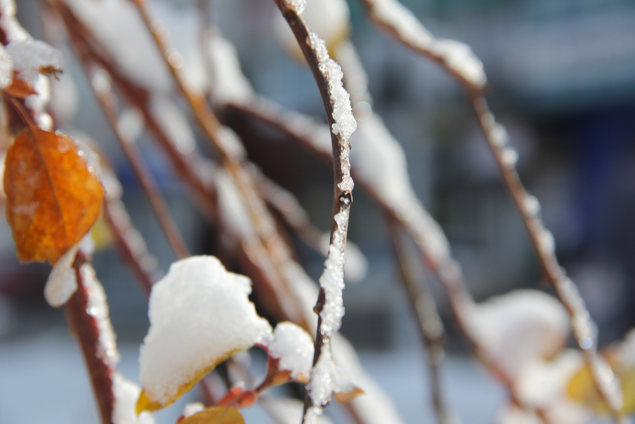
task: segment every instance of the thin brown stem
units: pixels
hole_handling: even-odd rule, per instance
[[[142,157],[135,145],[133,140],[129,140],[127,136],[119,129],[114,104],[114,95],[110,91],[106,92],[101,91],[92,84],[91,85],[94,93],[113,131],[118,142],[130,164],[158,219],[160,225],[173,251],[178,259],[184,259],[190,255],[180,232],[162,195],[154,178],[144,162]],[[83,63],[85,70],[89,69],[89,65],[85,60]]]
[[[392,244],[403,284],[408,296],[413,314],[417,319],[418,330],[426,347],[426,352],[430,383],[433,400],[433,405],[439,424],[453,423],[453,419],[446,406],[442,395],[441,382],[441,365],[444,355],[443,342],[445,338],[444,328],[437,311],[435,301],[428,289],[425,280],[421,285],[421,276],[416,277],[409,261],[411,254],[408,242],[404,237],[401,227],[398,223],[387,217]]]
[[[349,141],[333,129],[331,135],[334,177],[334,200],[330,241],[331,247],[336,246],[343,254],[346,242],[349,214],[352,201],[352,180],[350,176],[350,164],[348,158]],[[309,29],[293,5],[289,4],[286,0],[275,0],[277,5],[293,32],[318,86],[326,112],[329,128],[333,128],[336,123],[334,117],[335,101],[330,91],[332,81],[328,81],[327,70],[323,69],[325,65],[319,61],[329,58],[320,58],[317,48],[312,40],[315,35],[310,33]],[[317,375],[317,365],[321,358],[325,349],[330,349],[331,336],[336,330],[323,328],[324,317],[322,315],[326,302],[333,302],[335,299],[327,299],[328,294],[321,280],[321,288],[317,303],[314,310],[318,315],[318,326],[315,339],[314,366],[311,376],[311,380],[324,378]],[[324,406],[312,398],[311,390],[307,390],[303,415],[303,423],[309,414],[316,414]],[[325,265],[325,275],[321,278],[328,279],[326,273],[335,271],[329,269],[329,260],[332,253],[330,249]],[[343,257],[340,266],[343,267]]]
[[[498,138],[496,132],[500,126],[495,121],[484,96],[476,92],[471,92],[472,104],[480,125],[497,163],[505,184],[522,218],[547,279],[552,285],[559,299],[568,311],[574,336],[592,373],[595,386],[601,397],[608,406],[616,422],[623,422],[621,411],[623,403],[619,382],[612,371],[610,365],[597,353],[597,329],[574,282],[567,277],[565,271],[558,263],[552,234],[545,228],[537,209],[537,200],[527,193],[515,168],[515,160],[510,161],[509,156],[515,157],[515,151]]]
[[[115,368],[113,363],[109,359],[107,353],[103,351],[103,347],[100,341],[100,334],[99,325],[89,308],[89,292],[84,282],[84,276],[80,269],[87,258],[79,251],[74,264],[78,288],[66,304],[66,314],[70,330],[76,337],[81,348],[99,410],[102,424],[114,424],[112,418],[115,402],[113,390],[113,383]]]

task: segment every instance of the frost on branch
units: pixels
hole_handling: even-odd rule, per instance
[[[257,315],[253,304],[249,301],[248,296],[251,292],[251,283],[248,278],[228,272],[216,258],[209,256],[197,256],[173,263],[167,275],[153,287],[150,298],[149,315],[151,326],[142,346],[140,356],[140,381],[143,387],[136,410],[156,410],[169,405],[218,364],[236,352],[248,349],[257,343],[266,345],[271,337],[271,328],[268,322]]]
[[[370,11],[371,16],[380,24],[388,28],[398,36],[400,40],[417,50],[421,51],[439,61],[450,70],[475,88],[482,88],[487,80],[482,63],[474,54],[469,46],[461,42],[453,40],[437,39],[423,26],[410,10],[396,0],[364,0]]]
[[[302,13],[302,18],[309,28],[325,41],[326,46],[332,54],[335,50],[336,46],[348,36],[349,30],[349,18],[350,14],[348,6],[345,0],[325,0],[315,1],[295,0],[286,3],[291,7],[295,9],[298,14]],[[274,22],[274,32],[278,40],[282,46],[291,56],[300,61],[304,61],[303,54],[293,33],[282,16],[278,15]]]

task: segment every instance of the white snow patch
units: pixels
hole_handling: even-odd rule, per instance
[[[415,47],[428,52],[442,59],[446,66],[473,85],[479,87],[483,86],[486,82],[486,78],[481,61],[475,56],[470,47],[463,43],[455,40],[437,39],[423,26],[412,12],[396,0],[370,0],[372,15],[391,28],[406,42]]]
[[[301,381],[307,381],[310,376],[314,352],[313,339],[306,331],[294,323],[288,322],[282,322],[277,325],[274,331],[274,340],[268,347],[270,356],[279,359],[279,368],[283,370],[287,370],[291,371],[291,378]]]
[[[190,402],[192,403],[187,403],[182,414],[181,413],[181,417],[186,418],[192,416],[197,413],[202,411],[205,409],[205,405],[203,403],[199,402]]]
[[[251,292],[251,282],[247,277],[227,272],[219,260],[211,256],[196,256],[173,263],[165,277],[153,286],[150,298],[149,315],[151,326],[141,348],[140,361],[141,374],[140,379],[149,399],[166,404],[173,400],[181,387],[189,383],[200,373],[231,352],[245,350],[257,343],[268,344],[272,335],[269,323],[257,315],[253,304],[249,301],[248,296]]]
[[[179,152],[186,155],[192,152],[195,148],[195,136],[187,119],[183,112],[170,100],[166,98],[158,96],[154,96],[151,102],[150,109],[159,124],[175,146]]]
[[[442,58],[447,66],[471,84],[478,87],[483,86],[486,82],[486,77],[484,72],[482,63],[467,44],[455,40],[445,39],[437,39],[432,50],[436,54]]]
[[[95,35],[109,50],[114,59],[124,72],[137,83],[156,92],[167,94],[173,91],[173,80],[150,34],[138,13],[134,4],[126,0],[104,0],[98,1],[64,0],[83,23],[88,26]],[[200,50],[196,8],[178,8],[167,2],[155,2],[152,7],[164,25],[157,25],[154,29],[169,32],[169,38],[174,48],[170,57],[174,63],[180,58],[182,65],[179,70],[188,88],[197,93],[205,92],[209,82]]]
[[[207,53],[212,68],[211,75],[212,98],[214,102],[221,104],[232,103],[230,102],[239,103],[249,101],[254,95],[252,86],[243,74],[235,47],[229,41],[218,35],[212,35],[209,40],[209,49]]]
[[[128,142],[133,142],[137,140],[144,130],[145,126],[145,122],[142,114],[137,107],[130,106],[123,109],[123,111],[119,114],[117,122],[117,129],[122,135],[124,140]]]
[[[16,41],[28,39],[30,36],[26,30],[21,26],[15,17],[16,11],[16,6],[14,0],[0,0],[0,27],[5,33],[8,41]]]
[[[518,161],[519,157],[517,150],[511,147],[504,147],[501,152],[501,161],[504,166],[508,169],[513,169],[516,165]]]
[[[12,82],[14,65],[13,64],[13,60],[11,56],[4,47],[0,45],[0,89],[4,89],[9,86]]]
[[[347,38],[349,27],[349,9],[345,0],[312,0],[306,2],[302,18],[309,28],[325,41],[328,48],[332,49],[340,42]],[[274,19],[274,33],[279,42],[286,51],[295,58],[304,61],[302,52],[298,45],[297,41],[287,22],[280,13],[276,13]],[[295,0],[287,0],[287,5]]]
[[[539,200],[535,196],[527,194],[523,201],[523,210],[528,216],[536,218],[540,214],[541,206]]]
[[[46,70],[57,72],[62,72],[63,57],[61,52],[42,41],[29,38],[25,40],[13,41],[6,46],[6,51],[12,56],[14,70],[17,71],[17,76],[22,79],[31,84],[35,83],[41,71]]]
[[[226,230],[233,238],[248,239],[255,237],[255,230],[251,222],[248,212],[237,188],[230,176],[224,170],[218,170],[215,176],[216,190],[217,188],[219,209],[221,221]]]
[[[114,408],[112,416],[113,424],[154,424],[155,420],[151,414],[147,412],[142,412],[138,417],[136,413],[136,403],[141,391],[140,387],[133,382],[127,379],[118,372],[114,374],[113,385],[113,390],[115,401]]]
[[[72,266],[78,250],[78,244],[68,250],[58,261],[53,268],[49,276],[44,289],[44,296],[50,306],[57,308],[63,306],[77,290],[77,280],[75,270]]]
[[[478,304],[472,314],[471,320],[483,343],[486,350],[496,361],[508,375],[513,377],[522,372],[525,366],[539,359],[550,357],[559,351],[566,343],[569,330],[569,318],[566,310],[556,298],[536,290],[517,290],[491,298],[485,302]]]

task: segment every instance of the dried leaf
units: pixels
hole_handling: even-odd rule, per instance
[[[218,406],[213,406],[197,413],[179,422],[179,424],[244,424],[244,419],[238,410],[234,407]]]
[[[79,148],[69,136],[48,132],[30,125],[17,136],[6,157],[4,179],[4,187],[7,199],[6,204],[6,216],[13,233],[18,260],[24,262],[49,260],[52,265],[88,232],[99,215],[103,196],[103,188],[92,166],[87,163],[84,157],[87,153]]]

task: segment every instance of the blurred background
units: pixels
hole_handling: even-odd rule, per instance
[[[498,120],[508,128],[510,143],[520,152],[518,170],[530,193],[540,198],[545,224],[555,235],[558,258],[578,285],[591,313],[599,325],[601,347],[622,337],[635,323],[635,120],[635,0],[403,0],[435,35],[467,42],[482,60],[489,79],[488,99]],[[370,25],[358,2],[350,2],[353,39],[368,74],[375,109],[406,151],[411,180],[421,200],[443,227],[462,266],[471,292],[479,300],[517,288],[547,288],[520,218],[504,188],[463,89],[435,65],[420,59]],[[49,308],[41,293],[50,269],[49,265],[18,265],[9,229],[3,218],[0,224],[0,423],[43,422],[96,422],[88,382],[82,371],[80,354],[66,328],[63,311]],[[363,281],[345,289],[346,316],[341,330],[359,350],[365,365],[391,395],[408,423],[432,421],[420,340],[400,283],[382,215],[362,190],[356,190],[349,235],[368,258],[368,274]],[[324,120],[323,106],[311,74],[305,66],[288,57],[273,36],[272,23],[277,10],[271,0],[215,1],[213,14],[224,36],[236,44],[244,71],[257,92],[285,106]],[[332,198],[332,171],[319,160],[276,133],[230,115],[224,118],[245,138],[250,160],[259,164],[267,175],[296,194],[316,225],[327,231],[330,225]],[[91,96],[76,61],[65,52],[67,76],[73,76],[80,105],[73,127],[94,137],[107,153],[124,186],[124,202],[164,272],[174,258],[137,183]],[[450,402],[467,423],[489,423],[505,396],[503,390],[466,356],[467,348],[457,333],[440,286],[430,281],[449,334],[445,379]],[[148,328],[146,300],[113,249],[95,254],[95,269],[106,290],[121,349],[123,372],[136,379],[138,347]],[[141,147],[168,200],[192,253],[208,253],[214,235],[162,158],[144,139]],[[42,36],[36,0],[18,0],[18,18],[36,38]],[[299,241],[298,252],[311,277],[319,277],[324,260]],[[195,9],[190,2],[173,1],[175,22],[196,24]],[[161,422],[172,422],[183,404],[161,414]],[[257,411],[247,413],[247,422],[264,422]],[[38,408],[28,407],[36,399]]]

